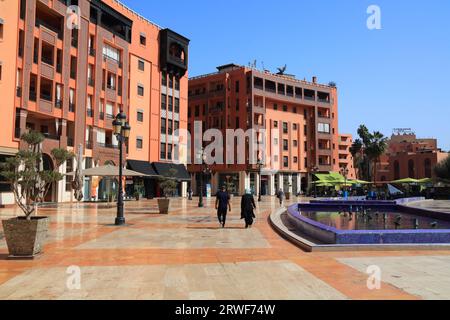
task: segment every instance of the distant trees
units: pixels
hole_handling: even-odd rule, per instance
[[[358,130],[358,134],[359,138],[355,140],[350,149],[352,155],[354,160],[354,166],[358,172],[358,178],[363,180],[375,182],[376,178],[377,163],[380,162],[380,158],[385,152],[387,148],[387,139],[381,132],[377,131],[371,133],[365,125],[361,125]]]
[[[435,173],[438,178],[443,180],[450,181],[450,154],[448,157],[436,165],[435,170],[434,168]]]

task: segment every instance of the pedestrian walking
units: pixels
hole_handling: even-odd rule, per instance
[[[284,205],[283,204],[285,196],[284,191],[280,188],[278,192],[277,193],[277,198],[279,199],[280,207]]]
[[[254,213],[254,209],[256,209],[256,206],[251,190],[248,189],[242,197],[241,202],[241,219],[245,219],[245,227],[246,229],[252,226],[253,225],[253,221],[256,217]]]
[[[215,207],[217,211],[217,214],[219,222],[223,229],[224,228],[225,228],[227,212],[227,210],[231,211],[230,195],[227,191],[225,186],[222,186],[220,191],[216,194],[216,202]]]

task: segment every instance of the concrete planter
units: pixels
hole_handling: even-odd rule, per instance
[[[157,202],[158,200],[159,213],[162,214],[167,214],[169,213],[170,203],[170,199],[158,199]]]
[[[8,220],[4,220],[2,221],[5,239],[6,240],[10,257],[33,257],[41,253],[46,239],[49,223],[49,217],[35,217],[30,220],[26,220],[25,218],[15,218]]]

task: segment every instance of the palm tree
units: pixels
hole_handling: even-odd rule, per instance
[[[376,181],[376,175],[377,165],[380,161],[380,157],[384,154],[387,148],[387,139],[381,132],[377,131],[371,133],[365,125],[361,125],[358,129],[358,134],[360,138],[355,140],[350,150],[354,158],[356,166],[359,170],[359,178],[369,181]]]
[[[450,182],[450,154],[448,157],[436,165],[435,169],[434,170],[437,177],[438,178],[445,181]]]

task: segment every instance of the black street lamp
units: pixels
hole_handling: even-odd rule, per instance
[[[319,168],[317,166],[313,166],[311,169],[311,172],[314,176],[319,170]],[[313,181],[314,183],[314,198],[317,198],[317,181]]]
[[[124,210],[123,193],[122,181],[123,175],[123,145],[129,137],[131,128],[128,122],[126,121],[127,119],[126,115],[121,111],[115,118],[112,124],[114,128],[114,133],[119,143],[119,178],[118,191],[117,212],[117,216],[115,220],[115,225],[119,226],[125,224]]]
[[[261,202],[262,200],[262,170],[263,164],[260,158],[259,160],[258,158],[257,165],[259,172],[259,191],[258,202]]]

